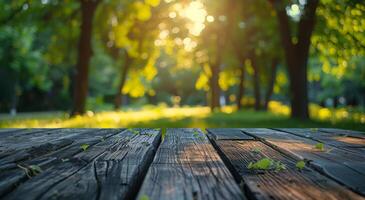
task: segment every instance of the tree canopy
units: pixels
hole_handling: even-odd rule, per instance
[[[309,118],[308,104],[312,103],[328,106],[353,106],[363,109],[365,104],[365,3],[359,0],[232,0],[228,1],[186,0],[81,0],[77,1],[35,0],[5,0],[0,2],[0,62],[0,111],[68,110],[74,114],[83,114],[86,110],[104,106],[119,109],[127,105],[153,104],[166,103],[170,105],[208,105],[214,111],[222,105],[234,104],[239,109],[253,106],[256,110],[267,109],[271,98],[291,105],[292,117]]]

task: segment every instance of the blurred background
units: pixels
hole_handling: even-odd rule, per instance
[[[360,130],[365,130],[365,2],[361,0],[64,0],[1,0],[0,8],[0,127],[216,127],[335,127]]]

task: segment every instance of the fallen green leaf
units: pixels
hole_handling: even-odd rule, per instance
[[[30,165],[29,168],[31,169],[32,173],[36,175],[42,172],[42,170],[39,166],[35,165]]]
[[[319,142],[319,144],[318,142],[315,146],[315,148],[321,151],[324,151],[325,149],[324,144]]]
[[[305,167],[305,163],[302,159],[300,162],[299,160],[296,164],[296,168],[300,170],[301,170]]]
[[[90,145],[88,144],[82,144],[81,147],[82,150],[83,148],[83,151],[86,151]]]
[[[260,148],[256,147],[251,150],[253,153],[259,153],[263,150]]]
[[[131,132],[135,135],[141,134],[140,133],[140,132],[131,128],[128,128],[130,129],[126,129]]]
[[[150,144],[151,143],[145,141],[141,143],[142,145],[149,146]]]
[[[24,171],[28,178],[30,178],[36,175],[37,175],[42,172],[42,169],[38,166],[37,165],[23,166],[19,164],[17,166],[23,170],[24,170]]]
[[[255,162],[250,162],[248,166],[247,167],[248,169],[257,170],[275,170],[276,172],[287,169],[286,168],[286,165],[279,161],[275,161],[271,159],[267,158],[264,158],[260,160],[254,163]]]
[[[286,165],[285,164],[280,162],[281,161],[277,161],[275,162],[274,160],[273,167],[274,165],[273,169],[274,168],[276,172],[278,172],[282,170],[285,170],[286,169]]]
[[[270,159],[268,158],[264,158],[254,163],[250,162],[250,163],[247,167],[248,169],[261,170],[268,170],[272,164],[274,162]]]
[[[147,195],[143,195],[138,199],[141,200],[149,200],[149,197]]]
[[[311,128],[310,131],[313,132],[317,132],[318,130],[318,128]]]
[[[193,135],[194,137],[198,137],[199,136],[199,132],[195,131],[194,130]]]

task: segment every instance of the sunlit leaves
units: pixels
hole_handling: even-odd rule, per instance
[[[152,81],[152,80],[157,74],[157,70],[155,66],[156,61],[159,55],[159,52],[157,51],[155,51],[149,58],[145,67],[143,73],[145,76],[147,81]]]
[[[153,7],[155,7],[159,5],[160,4],[160,0],[145,0],[145,3]]]
[[[228,88],[238,83],[239,80],[238,79],[237,72],[233,70],[224,70],[219,73],[219,84],[220,88],[224,91],[228,90]]]
[[[135,97],[135,98],[144,96],[146,89],[142,81],[143,81],[141,76],[139,70],[134,70],[130,71],[128,78],[124,87],[122,91],[123,94],[128,94],[133,97]]]
[[[312,38],[313,49],[318,56],[322,67],[321,82],[324,88],[330,85],[340,85],[344,78],[353,71],[353,68],[361,66],[354,66],[353,58],[360,56],[365,56],[365,50],[364,48],[365,44],[365,22],[364,18],[365,14],[365,5],[355,2],[343,1],[323,0],[317,10],[318,20],[317,27]],[[350,66],[353,66],[351,70]]]
[[[201,73],[199,76],[199,77],[196,82],[195,87],[195,88],[199,90],[203,90],[208,91],[209,89],[209,78],[205,73]]]
[[[136,15],[137,19],[141,20],[139,21],[144,21],[148,20],[151,16],[151,11],[149,6],[139,1],[138,1],[134,3],[134,6],[136,10]],[[152,1],[154,0],[149,0]]]

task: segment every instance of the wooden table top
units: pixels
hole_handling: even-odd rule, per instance
[[[149,200],[192,199],[313,199],[365,199],[365,133],[347,130],[318,128],[310,129],[224,128],[203,130],[191,128],[149,129],[142,128],[126,129],[0,129],[0,199],[134,199]]]

